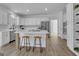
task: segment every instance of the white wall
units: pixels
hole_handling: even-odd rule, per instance
[[[63,23],[65,23],[65,26],[64,26],[65,30],[67,30],[67,26],[66,23],[67,23],[67,18],[66,18],[66,10],[65,11],[63,11]],[[63,38],[67,40],[67,32],[64,32],[64,29],[63,30],[64,33],[63,33]],[[65,8],[66,9],[66,8]],[[64,25],[64,24],[63,24]]]
[[[63,9],[63,10],[59,12],[57,16],[59,17],[57,17],[58,21],[58,36],[62,38],[63,39],[67,39],[67,34],[65,34],[63,33],[64,29],[63,30],[64,27],[63,26],[64,24],[62,23],[67,22],[66,15],[66,9],[65,11],[66,8]],[[65,28],[66,28],[66,27],[65,26]]]
[[[67,9],[67,16],[66,14],[67,22],[67,45],[72,51],[74,46],[73,39],[74,41],[73,34],[74,34],[73,31],[73,4],[71,3],[66,5],[68,6],[66,7]]]
[[[62,38],[64,38],[63,29],[63,22],[66,21],[67,21],[67,37],[66,35],[67,41],[67,46],[71,49],[73,49],[74,44],[73,41],[74,40],[73,35],[74,34],[73,31],[73,4],[67,4],[66,9],[66,14],[63,14],[63,11],[59,12],[58,17],[58,36]],[[66,16],[66,17],[65,18],[65,16]]]
[[[59,12],[58,16],[57,20],[58,18],[58,36],[62,38],[63,38],[63,11],[62,11],[60,12]]]

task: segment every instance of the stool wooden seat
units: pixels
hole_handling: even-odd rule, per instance
[[[41,39],[41,37],[40,36],[36,36],[33,38],[37,38]]]
[[[29,38],[29,36],[24,36],[21,38]]]
[[[27,50],[27,46],[28,44],[30,46],[30,42],[29,38],[31,37],[28,36],[22,36],[22,44],[24,39],[24,46],[26,46],[26,50]],[[28,39],[28,43],[27,41]],[[30,47],[29,48],[30,51]],[[20,49],[21,51],[21,48]]]
[[[40,47],[40,52],[42,52],[42,48],[41,39],[43,37],[39,36],[34,36],[34,43],[33,52],[36,46],[37,45],[41,46]],[[39,44],[37,44],[36,43],[37,40],[39,40]]]

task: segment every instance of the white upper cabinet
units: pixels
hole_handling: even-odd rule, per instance
[[[20,18],[19,21],[19,25],[25,25],[24,22],[25,24],[25,20]]]
[[[3,14],[2,17],[2,24],[8,24],[8,21],[7,14]]]
[[[27,18],[23,19],[25,18],[21,19],[20,20],[19,24],[22,25],[39,25],[39,20],[37,19]]]
[[[8,24],[8,16],[7,18],[8,14],[0,10],[0,24]]]
[[[41,21],[48,21],[50,19],[46,18],[20,18],[19,21],[19,25],[40,25]]]
[[[33,18],[35,19],[29,18],[25,20],[25,25],[40,25],[40,19],[37,19]]]

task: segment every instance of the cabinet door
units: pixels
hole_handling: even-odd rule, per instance
[[[16,40],[15,39],[15,35],[14,31],[10,31],[10,41]]]
[[[2,45],[4,45],[8,43],[9,43],[10,39],[10,37],[9,32],[2,32]]]
[[[20,25],[25,25],[25,19],[20,19],[19,24]]]
[[[2,24],[2,15],[0,13],[0,24]]]
[[[3,14],[2,17],[2,24],[7,24],[7,14]]]
[[[7,24],[8,21],[7,20],[8,17],[7,16],[8,14],[3,12],[3,11],[0,10],[0,24]]]
[[[0,46],[2,46],[2,32],[0,32]]]

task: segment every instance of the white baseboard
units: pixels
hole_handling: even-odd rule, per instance
[[[72,49],[71,49],[67,46],[71,52],[72,51],[75,55],[79,56],[79,53],[78,53]]]

